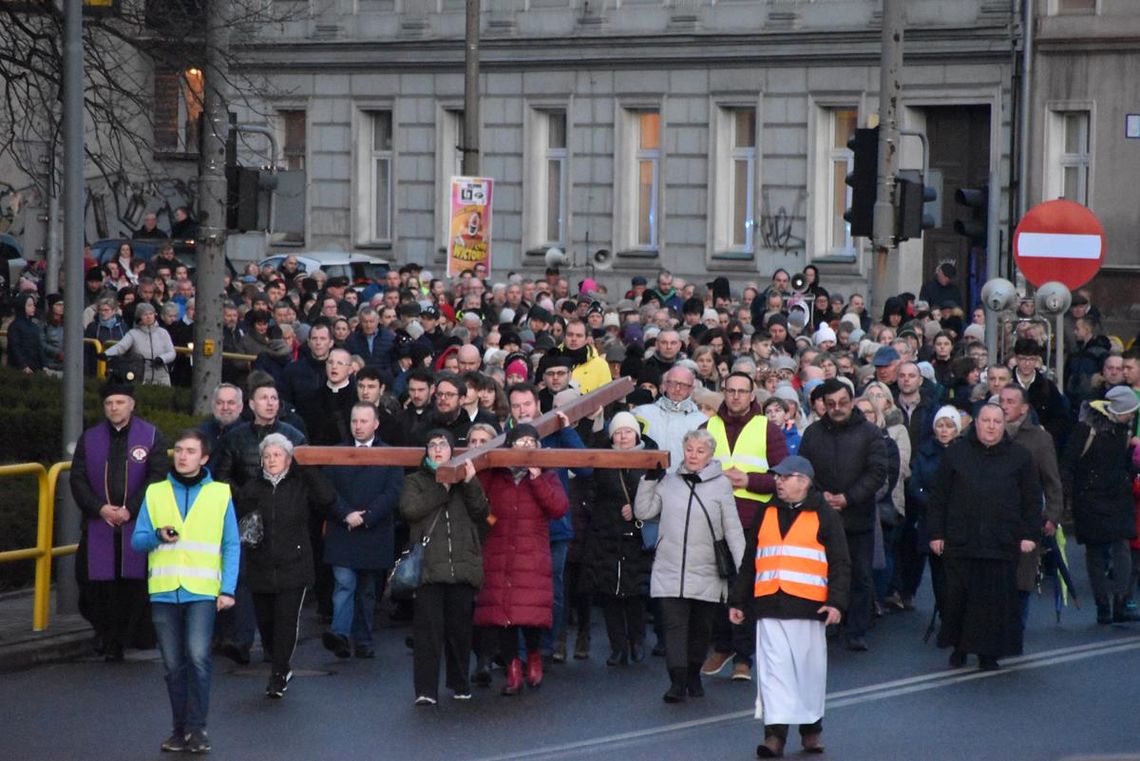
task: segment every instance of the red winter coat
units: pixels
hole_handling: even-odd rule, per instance
[[[549,543],[548,521],[563,516],[568,507],[568,499],[555,471],[546,470],[536,480],[525,477],[516,485],[509,469],[497,468],[480,474],[494,521],[483,545],[484,581],[476,602],[474,624],[478,626],[522,626],[548,628],[552,626],[553,589],[552,584],[552,564]]]

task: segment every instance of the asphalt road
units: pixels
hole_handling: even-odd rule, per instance
[[[597,615],[590,659],[549,668],[545,685],[516,698],[499,697],[500,673],[494,686],[465,703],[453,702],[444,689],[439,707],[413,708],[410,653],[402,642],[409,629],[389,626],[380,631],[376,661],[340,661],[322,649],[310,611],[306,611],[306,635],[295,658],[296,677],[282,702],[263,697],[267,666],[236,668],[224,659],[217,660],[209,727],[216,758],[228,759],[446,759],[454,761],[501,759],[751,759],[763,730],[752,717],[754,685],[706,677],[707,697],[676,706],[660,701],[667,682],[662,658],[623,668],[606,668],[604,631]],[[1140,625],[1097,627],[1089,600],[1082,610],[1067,607],[1058,626],[1049,595],[1034,600],[1024,656],[1005,661],[1001,672],[947,669],[946,653],[920,641],[931,609],[928,597],[919,600],[919,611],[881,618],[869,637],[871,652],[856,654],[832,647],[825,733],[829,759],[1044,760],[1140,752],[1140,689]],[[170,759],[157,748],[170,729],[160,663],[155,653],[132,653],[126,663],[112,666],[93,659],[0,676],[0,759]],[[1071,560],[1080,584],[1084,585],[1083,564],[1077,551]],[[789,754],[799,750],[793,733]]]

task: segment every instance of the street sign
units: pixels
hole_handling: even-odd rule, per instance
[[[1105,238],[1103,226],[1094,214],[1084,206],[1069,200],[1059,199],[1038,204],[1027,212],[1017,227],[1013,241],[1013,248],[1016,264],[1029,282],[1038,287],[1049,281],[1058,281],[1073,291],[1091,280],[1099,270],[1104,260]]]

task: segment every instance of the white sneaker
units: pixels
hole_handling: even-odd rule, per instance
[[[414,702],[415,706],[432,706],[437,704],[437,699],[428,696],[422,695],[416,698]]]

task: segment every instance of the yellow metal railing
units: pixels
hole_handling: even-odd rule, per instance
[[[48,627],[52,565],[52,558],[76,553],[78,544],[53,547],[54,513],[58,482],[60,474],[71,467],[71,462],[58,462],[47,468],[38,463],[25,463],[0,466],[0,476],[35,475],[38,485],[36,546],[29,548],[24,548],[0,552],[0,563],[35,560],[35,578],[33,620],[33,630],[42,631]]]

